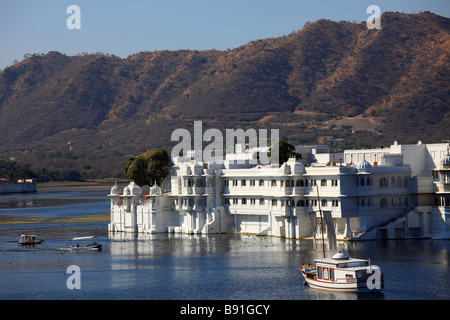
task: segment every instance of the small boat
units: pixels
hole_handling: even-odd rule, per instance
[[[384,287],[384,277],[379,266],[375,265],[371,265],[370,260],[364,259],[351,258],[347,255],[340,252],[336,253],[330,258],[326,258],[324,239],[323,218],[320,203],[319,190],[317,186],[317,194],[319,206],[319,210],[322,221],[322,246],[323,258],[313,260],[316,265],[304,264],[302,263],[299,268],[305,280],[305,284],[308,284],[311,288],[315,289],[333,291],[356,292],[380,292]]]
[[[45,240],[37,240],[37,235],[28,235],[22,234],[19,239],[18,243],[22,245],[29,245],[40,244],[45,242]]]
[[[306,282],[311,288],[315,289],[333,291],[356,292],[380,292],[384,287],[384,277],[379,266],[370,264],[370,260],[364,259],[351,258],[345,254],[340,252],[335,254],[330,258],[325,258],[315,259],[315,265],[303,264],[299,267]]]
[[[72,239],[72,240],[77,242],[76,245],[71,246],[70,250],[101,250],[102,246],[102,245],[92,240],[93,239],[97,237],[93,236],[87,236],[85,237],[77,237]]]

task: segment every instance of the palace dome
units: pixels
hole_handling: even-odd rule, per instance
[[[127,193],[132,196],[141,196],[142,194],[142,188],[133,181],[131,181],[129,185],[125,188],[128,188]],[[124,193],[125,195],[125,192]]]
[[[150,195],[160,195],[161,193],[161,188],[156,184],[154,184],[150,189]]]
[[[363,159],[357,166],[358,171],[365,173],[370,173],[372,168],[372,165],[368,162],[366,160],[364,155],[363,158]]]
[[[285,163],[288,165],[289,165],[291,173],[295,174],[296,175],[301,175],[306,173],[306,171],[304,165],[304,164],[297,160],[295,159],[297,158],[293,157],[291,158]]]
[[[120,195],[120,189],[117,183],[117,181],[116,181],[114,186],[111,188],[110,195]]]
[[[193,167],[194,176],[195,175],[202,175],[203,173],[203,169],[204,169],[203,165],[197,162],[196,162]]]

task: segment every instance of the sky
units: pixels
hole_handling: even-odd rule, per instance
[[[91,53],[100,52],[116,55],[123,58],[141,51],[190,49],[201,50],[214,49],[223,50],[236,48],[254,40],[285,35],[301,29],[307,21],[315,21],[322,18],[336,21],[365,22],[371,14],[366,11],[370,5],[378,5],[382,13],[388,11],[411,13],[428,11],[450,18],[450,0],[276,0],[104,0],[0,0],[0,70],[24,58],[24,54],[43,53],[57,51],[69,55],[74,55],[85,52]],[[67,20],[72,21],[74,11],[66,11],[70,5],[77,5],[80,10],[79,20],[81,29],[68,29]]]

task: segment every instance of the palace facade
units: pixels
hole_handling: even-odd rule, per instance
[[[339,155],[321,154],[320,161],[308,159],[300,160],[292,158],[281,165],[262,166],[249,164],[258,152],[267,152],[267,150],[246,150],[237,144],[235,153],[227,155],[223,164],[209,163],[195,163],[190,157],[174,159],[170,177],[162,187],[157,186],[147,187],[147,193],[133,182],[121,189],[117,184],[111,189],[111,221],[109,225],[109,232],[155,233],[174,232],[197,234],[224,233],[242,233],[277,236],[296,239],[320,236],[323,231],[328,238],[361,240],[437,237],[446,237],[450,214],[450,156],[448,143],[432,144],[399,145],[396,141],[392,146],[378,149],[348,150]],[[341,161],[335,162],[337,155]]]

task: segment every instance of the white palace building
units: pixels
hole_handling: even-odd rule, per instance
[[[255,154],[257,150],[247,150],[236,144],[236,153],[227,155],[224,164],[198,163],[185,158],[176,158],[166,185],[161,188],[155,185],[145,191],[133,182],[121,190],[116,182],[109,195],[111,202],[111,220],[108,227],[110,232],[151,233],[163,233],[170,232],[196,234],[227,233],[240,233],[275,236],[297,239],[321,236],[322,229],[328,238],[356,240],[421,238],[449,238],[450,210],[450,160],[449,143],[422,144],[419,140],[418,144],[401,145],[396,142],[389,147],[363,150],[347,150],[342,154],[321,156],[319,162],[307,163],[310,159],[297,160],[292,158],[281,165],[264,166],[244,164],[237,164],[236,159]]]

